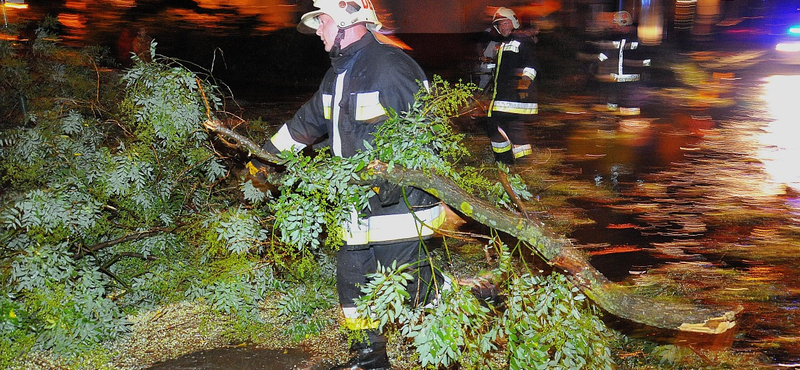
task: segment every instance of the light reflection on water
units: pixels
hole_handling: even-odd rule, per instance
[[[567,132],[567,160],[583,169],[582,178],[599,186],[613,186],[619,195],[618,199],[598,201],[595,207],[586,207],[596,224],[580,228],[571,235],[592,256],[592,263],[609,277],[655,296],[682,296],[698,302],[729,307],[744,306],[731,347],[737,350],[761,351],[780,363],[800,362],[800,327],[796,316],[800,299],[800,212],[800,165],[800,144],[797,140],[800,109],[795,91],[800,85],[800,75],[764,75],[762,79],[751,73],[748,77],[735,80],[735,106],[717,110],[681,109],[679,114],[662,113],[652,122],[624,120],[601,123],[596,119],[588,119]],[[679,105],[674,98],[659,104],[666,107]],[[617,167],[627,170],[614,178]]]
[[[762,191],[773,194],[783,194],[785,186],[791,187],[795,191],[800,191],[800,144],[797,137],[800,132],[798,116],[798,102],[797,95],[800,88],[800,75],[774,75],[766,78],[762,95],[768,113],[773,120],[763,127],[763,133],[755,136],[761,145],[756,157],[763,162],[765,170],[770,176],[772,181],[763,185]]]

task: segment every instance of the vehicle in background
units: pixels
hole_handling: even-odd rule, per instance
[[[787,24],[786,26],[782,27],[783,31],[776,34],[773,53],[773,60],[778,63],[785,64],[800,65],[800,21]]]

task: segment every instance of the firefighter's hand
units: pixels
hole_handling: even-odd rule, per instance
[[[271,185],[268,180],[269,175],[274,172],[274,168],[261,162],[254,158],[246,164],[247,172],[245,180],[250,180],[255,187],[262,191],[266,192],[270,189]]]
[[[371,184],[372,189],[377,195],[380,202],[382,206],[387,206],[395,204],[399,202],[402,195],[402,187],[396,185],[391,183],[384,179],[380,178],[376,178]]]

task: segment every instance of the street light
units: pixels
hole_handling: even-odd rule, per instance
[[[2,0],[2,5],[4,22],[6,29],[8,26],[8,21],[6,12],[6,8],[19,9],[25,9],[29,6],[25,2],[25,0]]]

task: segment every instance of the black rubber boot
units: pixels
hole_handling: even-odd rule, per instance
[[[367,340],[352,344],[351,350],[355,352],[355,356],[343,364],[334,366],[329,370],[390,370],[391,366],[386,349],[386,344],[385,339],[379,334],[370,330],[367,334]]]
[[[510,166],[514,164],[514,158],[512,153],[510,150],[502,153],[494,153],[496,162],[505,164],[506,165]]]

